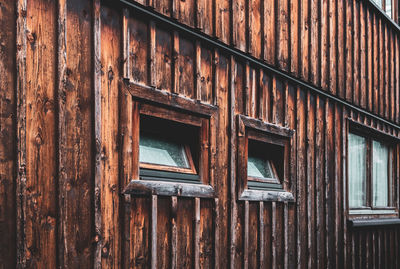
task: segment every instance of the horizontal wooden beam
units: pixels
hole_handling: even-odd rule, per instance
[[[142,100],[149,102],[168,106],[173,107],[177,109],[188,111],[195,114],[205,117],[210,117],[219,109],[215,106],[198,101],[178,95],[179,94],[172,93],[152,87],[138,84],[125,80],[123,84],[125,88],[134,98]]]
[[[239,198],[239,200],[246,201],[266,201],[287,202],[296,202],[292,193],[283,191],[261,190],[257,190],[245,189],[241,194]]]
[[[373,226],[392,225],[400,225],[400,219],[398,218],[392,218],[390,219],[373,219],[353,220],[349,220],[351,227],[369,227]]]
[[[178,22],[177,21],[158,13],[152,9],[145,7],[138,3],[127,0],[120,0],[121,3],[128,5],[137,12],[145,16],[150,19],[162,24],[163,25],[179,31],[195,39],[199,40],[205,44],[220,50],[220,52],[233,56],[242,60],[243,61],[247,61],[251,64],[268,71],[294,84],[305,88],[319,95],[336,102],[370,117],[380,121],[393,127],[396,129],[400,130],[400,126],[366,110],[347,101],[319,88],[288,73],[280,70],[275,67],[264,62],[252,56],[230,46],[215,38],[208,36],[200,31]],[[392,23],[394,25],[394,29],[399,33],[400,29],[397,25]]]
[[[124,190],[124,194],[129,194],[135,196],[148,196],[153,195],[172,196],[189,197],[210,198],[214,198],[215,194],[214,190],[210,185],[196,184],[185,183],[175,182],[161,182],[146,180],[131,180],[131,181]]]

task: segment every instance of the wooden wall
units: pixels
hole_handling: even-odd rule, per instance
[[[381,118],[377,119],[282,77],[260,66],[151,20],[125,5],[97,0],[30,0],[0,1],[0,49],[0,235],[0,268],[56,268],[130,268],[165,267],[194,268],[398,268],[400,264],[400,226],[357,228],[348,227],[345,189],[347,117],[400,138],[399,94],[400,90],[400,32],[372,8],[368,2],[355,0],[299,1],[219,1],[208,0],[164,1],[153,0],[139,2],[242,51]],[[166,95],[184,97],[217,108],[217,115],[211,126],[211,139],[216,147],[211,149],[211,176],[216,195],[213,199],[154,195],[140,198],[121,194],[130,179],[136,178],[134,144],[130,135],[135,122],[133,100],[126,86],[130,84],[164,91]],[[292,152],[290,184],[294,185],[296,202],[260,201],[238,201],[236,190],[237,179],[236,118],[237,113],[296,130]],[[400,149],[397,145],[396,193],[399,204]],[[393,126],[383,120],[397,124]]]

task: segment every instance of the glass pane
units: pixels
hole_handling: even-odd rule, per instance
[[[366,138],[353,134],[349,133],[348,139],[349,159],[348,167],[349,177],[348,188],[349,186],[349,206],[353,208],[356,207],[366,206]]]
[[[382,8],[382,0],[373,0],[373,3],[374,1],[377,5],[378,6],[381,8]]]
[[[266,178],[277,178],[272,169],[270,161],[260,158],[252,156],[248,156],[248,160],[247,173],[249,177]]]
[[[185,149],[183,144],[163,138],[148,134],[142,133],[140,134],[139,151],[139,161],[145,163],[155,164],[175,167],[186,168],[190,168],[190,166],[186,154]]]
[[[386,0],[385,3],[385,11],[389,17],[391,17],[392,9],[391,0]]]
[[[388,206],[388,179],[389,175],[388,172],[389,154],[389,150],[387,146],[377,141],[373,141],[373,206]]]

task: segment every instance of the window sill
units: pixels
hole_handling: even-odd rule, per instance
[[[257,190],[247,189],[242,192],[242,193],[239,198],[239,200],[244,201],[267,201],[288,202],[294,202],[295,200],[293,194],[289,192],[282,191],[262,190]]]
[[[349,220],[349,223],[351,227],[371,227],[376,226],[395,225],[400,225],[400,219],[398,218],[387,218],[385,219],[357,219]]]
[[[147,196],[151,195],[172,196],[189,197],[210,198],[214,198],[215,194],[214,189],[209,185],[193,184],[189,183],[171,182],[165,182],[146,180],[131,180],[123,192],[125,194],[129,194],[135,196]]]

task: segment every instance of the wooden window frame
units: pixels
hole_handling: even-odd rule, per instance
[[[198,116],[192,115],[187,111],[179,111],[166,107],[162,107],[142,102],[135,101],[138,108],[135,112],[139,114],[134,117],[139,119],[139,123],[135,126],[137,130],[134,135],[139,135],[139,138],[134,137],[132,138],[140,141],[141,117],[145,116],[163,120],[173,123],[173,122],[196,128],[198,128],[199,141],[198,142],[198,149],[199,156],[197,157],[198,161],[198,170],[196,174],[195,164],[191,165],[192,169],[180,168],[162,165],[142,163],[139,163],[139,179],[186,182],[208,184],[208,162],[209,148],[207,145],[209,141],[208,128],[209,120]],[[188,159],[193,162],[190,155],[190,149],[186,149],[189,154]],[[142,173],[144,169],[146,172]]]
[[[266,201],[283,201],[294,202],[293,190],[291,188],[293,185],[290,179],[292,174],[290,162],[291,160],[291,149],[293,142],[293,137],[294,131],[287,128],[265,122],[242,115],[237,115],[238,125],[238,130],[237,137],[238,141],[237,154],[237,172],[238,182],[237,187],[239,200]],[[248,143],[249,139],[269,145],[282,147],[283,153],[282,167],[279,178],[280,182],[276,183],[274,178],[271,182],[266,181],[262,182],[256,181],[252,181],[252,177],[248,177],[247,171],[248,159]]]
[[[215,198],[213,164],[215,161],[211,153],[215,147],[215,122],[218,108],[214,106],[179,96],[178,95],[151,87],[124,80],[122,86],[122,90],[127,92],[126,98],[132,98],[132,108],[133,120],[132,132],[133,178],[123,188],[123,193],[134,196],[160,195],[169,196],[211,198]],[[162,119],[193,127],[199,128],[199,140],[198,150],[199,154],[198,161],[197,174],[189,173],[178,173],[174,171],[162,170],[153,170],[143,169],[139,171],[140,164],[139,158],[140,119],[141,115]]]
[[[346,191],[347,195],[346,199],[348,211],[348,219],[354,219],[365,218],[369,219],[393,217],[398,217],[399,215],[397,196],[397,184],[395,176],[396,166],[396,153],[398,141],[397,138],[350,119],[348,119],[348,127],[346,141],[346,168]],[[354,207],[350,208],[349,201],[349,173],[350,165],[348,155],[349,157],[349,134],[351,133],[360,136],[366,139],[366,186],[366,207]],[[382,207],[373,207],[373,140],[385,144],[389,148],[388,179],[388,206]]]

